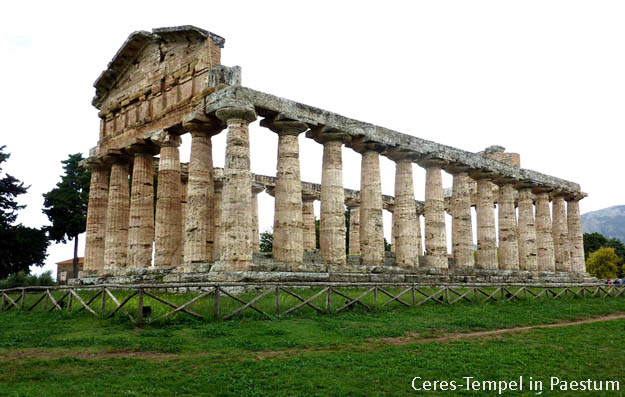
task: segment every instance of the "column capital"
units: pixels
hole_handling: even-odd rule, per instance
[[[359,201],[354,198],[346,198],[345,200],[345,204],[350,210],[354,208],[359,208],[360,206],[360,201]]]
[[[260,125],[271,130],[279,135],[292,135],[296,136],[308,130],[308,125],[305,123],[297,120],[291,119],[282,114],[277,115],[272,117],[267,117],[260,121]]]
[[[378,142],[372,141],[365,141],[363,137],[353,137],[347,144],[351,149],[363,155],[368,152],[375,152],[379,154],[385,152],[387,147],[383,144]]]
[[[345,132],[340,130],[333,127],[327,126],[318,126],[312,127],[306,133],[306,137],[315,140],[317,143],[324,144],[328,142],[339,142],[342,144],[349,142],[352,138]]]
[[[192,136],[213,136],[219,134],[225,127],[223,121],[215,117],[207,116],[203,113],[196,113],[191,114],[184,118],[182,124],[182,128],[190,132]]]
[[[448,162],[442,159],[430,158],[424,158],[417,160],[417,163],[423,168],[427,168],[425,169],[432,168],[444,168],[448,163]]]
[[[256,195],[264,191],[265,189],[265,185],[262,184],[257,182],[252,182],[252,187],[251,185],[252,193],[252,194]]]
[[[228,101],[224,102],[223,106],[215,111],[215,116],[224,122],[228,123],[232,120],[241,120],[245,121],[249,123],[255,121],[257,116],[253,105],[247,102],[243,101],[233,100]]]
[[[397,163],[399,162],[403,162],[407,161],[412,162],[414,161],[415,157],[414,153],[408,152],[397,146],[398,147],[385,147],[383,154],[384,156]]]
[[[103,158],[89,157],[81,161],[81,165],[91,171],[100,170],[107,170],[110,168],[110,164],[106,162]]]
[[[182,142],[181,137],[178,135],[165,130],[161,130],[155,132],[151,134],[150,139],[154,143],[162,148],[163,147],[178,147]]]
[[[141,155],[148,155],[153,156],[159,153],[160,149],[157,145],[150,141],[146,140],[138,140],[126,148],[126,152],[134,156]]]
[[[302,196],[302,201],[305,202],[313,202],[317,200],[319,200],[319,196],[315,194],[305,193],[303,191]]]
[[[567,202],[574,201],[579,201],[589,196],[588,195],[588,194],[584,192],[576,191],[578,192],[572,192],[568,193],[565,197],[565,199]]]

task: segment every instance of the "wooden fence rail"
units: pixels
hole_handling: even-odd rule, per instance
[[[215,284],[198,283],[164,284],[69,286],[28,287],[0,290],[0,311],[31,311],[42,306],[45,311],[86,311],[96,316],[110,318],[120,313],[139,325],[162,320],[179,313],[203,320],[209,318],[227,320],[247,311],[253,311],[269,319],[282,318],[294,312],[308,309],[320,314],[340,312],[360,307],[369,311],[392,305],[407,307],[414,307],[429,303],[433,304],[450,305],[460,302],[472,303],[501,302],[505,301],[574,298],[616,298],[625,295],[625,286],[597,284],[555,284],[551,285],[515,284],[449,284],[445,285],[392,283],[222,283]],[[192,292],[196,295],[182,303],[172,302],[172,297],[163,298],[162,293],[169,292]],[[212,309],[203,314],[191,309],[192,305],[204,300],[212,300]],[[169,310],[157,317],[153,317],[152,306],[144,305],[147,298]],[[234,308],[226,313],[224,303],[226,297]],[[136,317],[126,310],[134,299],[133,311]],[[114,295],[119,291],[123,291],[124,298]],[[35,302],[28,305],[24,304],[28,299]],[[272,307],[274,315],[269,314],[268,307]],[[305,290],[312,294],[305,297]]]

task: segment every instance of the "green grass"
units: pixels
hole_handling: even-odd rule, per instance
[[[0,395],[17,396],[47,395],[52,396],[83,395],[109,396],[126,395],[226,395],[249,396],[280,395],[421,395],[410,388],[411,379],[417,375],[425,379],[462,381],[463,375],[485,380],[511,380],[521,375],[544,381],[547,388],[549,375],[570,379],[619,380],[625,388],[625,357],[623,347],[625,320],[620,320],[549,329],[538,329],[493,337],[400,345],[389,344],[385,339],[404,336],[427,337],[463,332],[562,322],[615,313],[625,313],[625,298],[562,299],[503,303],[442,305],[430,304],[414,308],[395,307],[391,310],[365,311],[360,309],[332,315],[319,315],[312,312],[302,312],[293,317],[274,321],[265,320],[253,313],[231,321],[201,321],[184,315],[138,329],[124,316],[104,320],[84,312],[0,312]],[[439,395],[483,395],[479,392],[457,391]],[[190,296],[168,294],[167,299],[190,300]],[[572,395],[576,394],[547,392],[542,395]],[[593,395],[618,395],[598,392]]]

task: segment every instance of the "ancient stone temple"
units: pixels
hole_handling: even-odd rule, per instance
[[[479,153],[463,151],[241,86],[241,67],[220,65],[224,38],[191,25],[133,32],[95,82],[94,106],[99,109],[100,127],[98,143],[85,163],[91,170],[85,261],[80,280],[85,283],[106,280],[117,282],[160,281],[262,280],[285,281],[466,282],[584,281],[585,270],[579,201],[585,197],[578,184],[520,167],[520,156],[494,145]],[[275,176],[256,175],[250,167],[249,126],[254,121],[278,135],[278,155]],[[258,195],[265,192],[275,197],[273,253],[259,253]],[[301,181],[300,170],[313,165],[299,163],[300,142],[307,138],[323,146],[321,184]],[[344,189],[342,149],[355,150],[363,159],[360,191]],[[381,195],[380,156],[395,162],[395,196]],[[414,166],[425,168],[425,201],[414,199]],[[383,210],[392,212],[392,251],[385,252],[383,232]],[[191,135],[191,158],[180,159],[179,148],[183,134]],[[212,137],[226,133],[226,153],[213,153]],[[452,189],[443,189],[443,171],[454,176]],[[315,200],[320,202],[318,242],[315,233]],[[213,167],[213,156],[226,156],[223,170]],[[346,227],[345,211],[350,213],[350,224]]]

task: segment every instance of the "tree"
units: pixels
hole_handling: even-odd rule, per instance
[[[43,211],[53,225],[44,227],[51,241],[65,243],[69,240],[74,240],[73,277],[78,278],[78,236],[85,231],[90,179],[90,172],[79,164],[83,159],[81,153],[69,155],[67,160],[62,161],[65,174],[61,176],[61,180],[54,189],[44,194],[44,207]]]
[[[617,273],[619,276],[623,276],[623,266],[625,258],[625,245],[619,240],[615,238],[611,238],[609,239],[599,233],[587,233],[583,234],[585,258],[587,260],[591,252],[594,252],[603,247],[608,248],[613,248],[617,256],[622,259],[617,263]]]
[[[22,182],[7,173],[0,181],[0,279],[21,271],[28,273],[30,265],[43,266],[46,255],[48,243],[44,230],[26,227],[20,224],[14,225],[17,218],[17,212],[26,207],[17,204],[16,197],[27,192],[27,188]],[[2,163],[9,159],[10,153],[4,153],[5,146],[0,146],[0,173]]]
[[[586,264],[587,270],[590,275],[602,279],[616,278],[617,264],[622,260],[616,254],[614,249],[603,247],[590,254]]]
[[[268,230],[266,231],[261,233],[260,236],[259,247],[261,252],[267,253],[271,253],[273,250],[273,235],[272,231]]]

